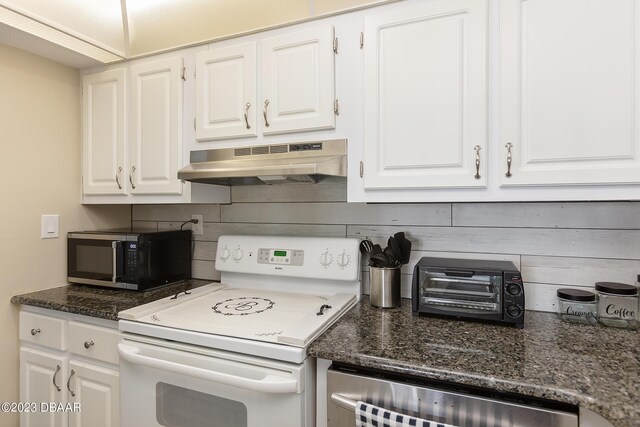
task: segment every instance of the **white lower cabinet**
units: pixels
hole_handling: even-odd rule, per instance
[[[66,401],[67,393],[63,383],[67,377],[67,363],[65,355],[36,349],[22,347],[20,351],[20,403],[35,403],[36,407],[21,413],[20,422],[21,427],[58,427],[67,425],[63,412],[42,411],[41,404],[62,403]]]
[[[81,412],[70,412],[69,417],[69,427],[110,427],[119,425],[119,371],[76,360],[70,360],[69,365],[69,394],[68,401],[72,403],[80,403]]]
[[[21,334],[20,365],[20,402],[35,404],[35,411],[21,412],[20,427],[116,427],[120,426],[119,413],[119,370],[116,348],[118,333],[115,322],[103,321],[84,317],[54,312],[50,315],[44,310],[36,314],[22,310],[20,315],[21,331],[28,322],[28,334]],[[49,334],[56,334],[56,342],[62,346],[48,347],[40,343],[51,342],[44,339]],[[63,329],[50,327],[64,322]]]

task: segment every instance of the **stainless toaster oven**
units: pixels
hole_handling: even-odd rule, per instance
[[[413,313],[419,315],[434,315],[506,323],[522,328],[524,323],[525,299],[522,277],[518,269],[511,262],[503,261],[473,260],[424,257],[416,264],[413,275],[412,292]]]

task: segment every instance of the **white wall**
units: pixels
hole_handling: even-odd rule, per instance
[[[404,230],[413,244],[412,259],[403,269],[403,296],[410,297],[411,268],[422,256],[430,256],[510,260],[521,269],[525,283],[527,309],[555,311],[555,292],[560,287],[578,287],[593,288],[596,281],[616,281],[633,284],[640,271],[640,202],[476,203],[452,203],[376,204],[346,203],[346,186],[325,184],[302,185],[231,187],[232,204],[226,205],[162,206],[133,206],[133,224],[163,228],[176,228],[194,213],[204,213],[204,235],[195,237],[196,241],[193,265],[193,276],[207,279],[217,279],[221,276],[214,268],[217,238],[222,234],[251,234],[312,235],[369,238],[385,247],[388,236]],[[363,263],[364,292],[368,294],[368,272]]]
[[[126,226],[130,224],[130,206],[102,206],[84,207],[80,205],[81,166],[80,119],[80,83],[78,71],[43,58],[0,44],[0,335],[2,342],[0,353],[0,402],[15,402],[19,400],[18,387],[18,308],[9,302],[12,295],[66,284],[66,232],[74,230]],[[40,240],[40,218],[41,214],[60,214],[60,239]],[[0,426],[18,426],[17,414],[0,414]]]

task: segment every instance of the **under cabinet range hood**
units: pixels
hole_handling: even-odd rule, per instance
[[[347,170],[347,139],[254,146],[237,148],[214,149],[191,152],[190,165],[178,171],[178,178],[186,181],[222,185],[241,185],[326,182],[345,181]]]

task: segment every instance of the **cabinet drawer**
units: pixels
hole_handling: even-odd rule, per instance
[[[21,311],[19,321],[19,336],[21,340],[60,350],[66,350],[66,341],[65,320],[61,319],[32,313]]]
[[[119,337],[117,330],[102,327],[73,321],[69,321],[68,325],[69,339],[69,351],[76,354],[113,364],[118,364],[119,357],[117,351],[117,345]]]

